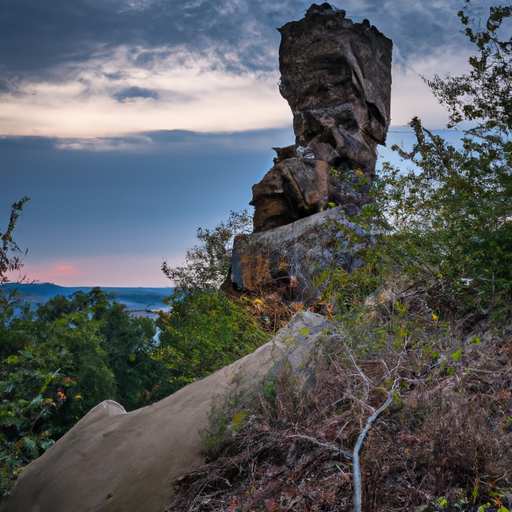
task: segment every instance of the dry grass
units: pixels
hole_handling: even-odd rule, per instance
[[[394,383],[396,392],[393,404],[376,421],[362,450],[363,510],[377,512],[405,510],[423,512],[439,510],[457,511],[498,511],[500,506],[509,508],[512,488],[512,327],[510,322],[498,328],[483,320],[450,317],[446,323],[427,307],[420,293],[410,289],[406,292],[394,291],[344,317],[338,334],[326,339],[321,354],[308,369],[314,376],[314,385],[305,389],[296,385],[294,377],[284,371],[272,382],[266,382],[249,397],[226,406],[219,415],[212,415],[212,424],[222,416],[228,420],[244,409],[247,418],[235,431],[228,425],[219,450],[201,467],[176,482],[176,494],[166,512],[205,511],[350,511],[352,507],[352,464],[349,455],[367,419],[386,400],[386,393]]]

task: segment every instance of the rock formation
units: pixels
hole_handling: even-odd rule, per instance
[[[262,232],[238,236],[235,240],[232,255],[231,279],[236,288],[258,293],[261,285],[273,281],[277,287],[287,287],[289,299],[309,305],[315,303],[324,288],[319,275],[326,269],[341,268],[350,273],[362,265],[363,261],[358,253],[374,240],[372,235],[355,223],[349,220],[343,207],[338,207],[301,219],[290,224]],[[357,212],[357,207],[347,204],[347,208],[351,206]]]
[[[251,354],[202,380],[193,383],[155,404],[127,413],[119,404],[107,400],[94,408],[51,448],[23,470],[2,512],[162,512],[172,497],[174,481],[186,472],[204,463],[203,446],[198,430],[206,426],[213,399],[220,401],[229,394],[256,387],[268,376],[272,377],[285,360],[296,379],[305,382],[313,376],[308,367],[310,355],[326,331],[335,328],[327,318],[308,312],[300,312],[292,320],[274,339]]]
[[[237,237],[234,242],[231,271],[225,286],[227,290],[257,292],[262,284],[287,288],[285,296],[309,305],[315,303],[322,293],[321,277],[326,269],[340,268],[350,273],[364,263],[360,253],[373,239],[372,234],[352,220],[361,215],[361,208],[372,201],[369,193],[374,176],[377,144],[384,144],[390,120],[391,66],[392,43],[365,19],[361,25],[345,18],[345,13],[325,3],[320,6],[313,4],[302,20],[289,23],[280,29],[282,39],[280,47],[281,93],[292,109],[296,144],[285,148],[275,148],[277,155],[273,166],[260,183],[253,186],[254,230],[252,234]]]
[[[362,24],[354,23],[345,17],[345,11],[335,9],[325,2],[320,6],[313,4],[302,20],[288,23],[280,29],[282,37],[279,54],[281,76],[280,91],[291,107],[296,144],[285,148],[275,148],[277,155],[274,165],[259,184],[254,185],[251,204],[255,207],[254,232],[260,232],[290,223],[323,210],[331,203],[338,205],[354,204],[361,206],[371,201],[368,194],[374,174],[377,155],[376,146],[385,142],[390,119],[391,63],[392,43],[365,19]]]

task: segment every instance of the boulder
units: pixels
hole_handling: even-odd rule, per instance
[[[308,359],[308,354],[325,329],[333,328],[333,324],[325,317],[308,312],[300,312],[272,340],[254,352],[204,379],[193,383],[155,404],[127,413],[121,405],[109,400],[101,403],[93,409],[50,449],[23,470],[2,512],[162,512],[172,497],[174,480],[204,463],[203,446],[198,430],[206,426],[212,402],[245,389],[257,389],[271,369],[291,352],[295,370],[302,369]]]
[[[350,273],[364,263],[358,252],[373,241],[373,235],[349,219],[361,213],[358,207],[352,204],[341,207],[337,207],[296,221],[290,224],[253,234],[237,236],[234,241],[230,279],[233,287],[238,290],[245,290],[256,293],[271,284],[277,287],[287,287],[290,299],[303,302],[308,305],[316,302],[323,288],[320,277],[324,271],[335,268],[341,268]]]
[[[255,232],[287,224],[321,211],[325,209],[328,203],[329,170],[326,162],[295,158],[287,159],[277,164],[268,172],[260,183],[254,185],[253,190],[254,197],[258,197],[258,202],[253,221]]]
[[[251,205],[255,206],[254,232],[259,232],[290,223],[323,210],[328,203],[342,205],[352,201],[353,193],[340,193],[341,189],[353,188],[353,175],[356,171],[362,175],[355,185],[371,183],[374,177],[378,144],[385,144],[390,118],[391,70],[392,42],[366,20],[361,23],[354,23],[345,17],[345,12],[326,4],[311,6],[302,20],[288,23],[280,29],[282,38],[279,53],[279,64],[281,73],[280,92],[288,102],[293,113],[293,126],[296,139],[295,145],[276,149],[275,165],[253,189]],[[366,192],[361,204],[372,201]]]

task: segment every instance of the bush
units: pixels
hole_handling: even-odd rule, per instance
[[[161,312],[156,324],[161,331],[159,335],[159,345],[154,356],[165,364],[168,373],[167,382],[163,383],[160,393],[166,395],[197,379],[204,377],[251,352],[269,339],[269,335],[260,328],[257,322],[240,302],[234,299],[229,299],[222,290],[206,290],[182,295],[178,290],[170,300],[173,309],[168,313]]]
[[[197,237],[199,244],[187,250],[184,266],[170,267],[165,261],[162,266],[162,271],[172,281],[174,286],[182,293],[199,290],[216,289],[221,285],[226,278],[231,264],[231,253],[234,237],[239,234],[250,233],[252,229],[252,217],[246,209],[239,212],[231,211],[228,220],[219,224],[212,230],[201,228],[197,229]]]
[[[512,225],[510,215],[512,208],[512,105],[510,101],[512,77],[512,41],[500,40],[500,28],[504,20],[512,14],[512,7],[491,7],[489,17],[481,30],[469,28],[473,20],[463,11],[458,13],[466,29],[466,34],[475,45],[478,53],[469,60],[471,71],[459,77],[435,78],[427,82],[438,99],[450,111],[450,127],[467,120],[474,126],[464,131],[460,149],[456,148],[425,128],[417,117],[410,124],[417,138],[411,151],[393,147],[405,161],[414,165],[408,172],[385,163],[380,180],[375,183],[373,191],[383,227],[378,246],[371,251],[392,266],[431,292],[429,298],[456,313],[476,312],[483,315],[507,310],[512,294]]]

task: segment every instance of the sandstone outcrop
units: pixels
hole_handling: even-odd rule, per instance
[[[358,252],[372,242],[373,236],[350,219],[347,210],[357,213],[358,208],[353,205],[340,206],[274,229],[248,235],[241,235],[235,238],[232,255],[231,280],[237,288],[256,292],[271,280],[277,287],[287,287],[290,299],[309,305],[317,301],[324,286],[321,278],[322,272],[328,269],[341,268],[350,273],[364,263]]]
[[[197,430],[206,426],[213,399],[221,401],[229,394],[247,389],[257,390],[267,375],[275,374],[273,368],[286,358],[288,367],[300,378],[311,379],[312,371],[306,371],[310,353],[327,330],[335,328],[326,317],[307,312],[299,312],[286,327],[281,330],[273,340],[247,356],[202,380],[193,383],[155,404],[128,413],[117,403],[110,401],[103,402],[93,409],[50,449],[24,469],[2,512],[162,512],[173,495],[173,483],[180,476],[204,462],[202,441]]]
[[[313,3],[302,20],[288,23],[280,29],[282,38],[279,54],[279,62],[281,74],[280,91],[292,109],[296,144],[285,148],[275,148],[277,155],[274,166],[260,182],[254,186],[251,204],[255,206],[254,231],[259,232],[287,224],[324,210],[329,203],[363,205],[371,201],[368,194],[374,175],[378,144],[385,144],[390,119],[391,69],[392,42],[366,20],[359,24],[345,18],[345,11],[335,9],[325,3],[319,6]]]

